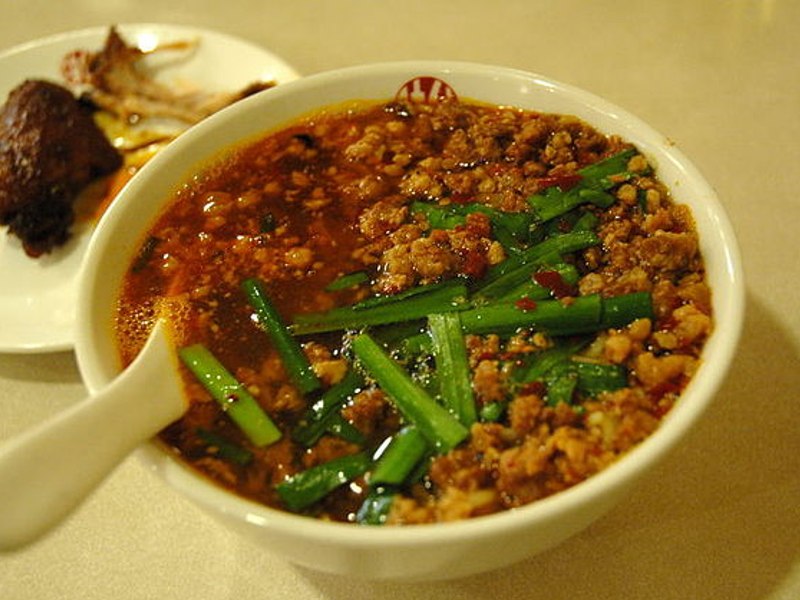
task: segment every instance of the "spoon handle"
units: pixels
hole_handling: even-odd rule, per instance
[[[96,394],[86,398],[62,413],[0,447],[0,551],[14,550],[34,541],[61,521],[139,444],[182,415],[186,408],[177,369],[168,361],[175,361],[165,334],[152,335],[135,362],[107,387]]]

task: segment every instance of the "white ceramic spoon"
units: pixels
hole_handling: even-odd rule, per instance
[[[56,525],[84,500],[91,491],[136,447],[183,414],[188,406],[183,394],[175,353],[163,321],[159,321],[141,352],[130,366],[102,391],[83,400],[51,420],[45,422],[0,447],[0,551],[6,551],[18,549],[37,539]]]

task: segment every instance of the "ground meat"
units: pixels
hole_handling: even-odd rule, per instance
[[[399,227],[391,237],[392,245],[385,250],[380,260],[382,272],[376,284],[376,289],[382,293],[393,294],[416,285],[431,283],[459,274],[463,274],[473,278],[480,278],[489,266],[502,261],[506,257],[501,245],[490,239],[491,231],[488,219],[483,213],[475,213],[467,216],[465,225],[451,230],[431,230],[429,237],[421,237],[425,229],[419,226]]]
[[[499,491],[493,487],[489,487],[476,490],[466,491],[453,487],[447,487],[435,506],[435,521],[443,522],[460,520],[493,513],[503,509],[503,505]]]
[[[508,506],[519,506],[533,501],[546,495],[544,484],[545,479],[542,475],[549,466],[549,455],[537,440],[531,438],[521,445],[512,447],[504,451],[500,457],[497,475],[497,487]]]
[[[393,410],[382,391],[373,388],[362,391],[355,395],[350,403],[342,409],[342,416],[359,430],[366,435],[370,435],[387,425],[387,421],[395,421]]]
[[[330,435],[324,435],[313,448],[303,454],[302,461],[303,467],[307,469],[340,457],[352,454],[358,451],[359,447],[354,444]]]
[[[470,366],[474,369],[479,362],[486,359],[496,358],[500,351],[500,337],[495,334],[490,334],[485,336],[467,335],[465,341],[467,349]]]
[[[509,415],[509,422],[511,427],[518,436],[522,437],[533,431],[539,422],[539,417],[543,409],[544,405],[542,400],[539,396],[530,394],[516,396],[510,404],[508,409]]]
[[[678,271],[687,269],[691,261],[695,258],[698,248],[695,234],[658,231],[653,236],[642,239],[638,246],[643,264],[653,268],[665,271]]]
[[[390,233],[398,229],[408,217],[408,208],[404,205],[381,200],[362,212],[359,218],[359,228],[361,232],[367,240],[374,240],[383,238],[388,233]]]
[[[368,158],[372,158],[376,161],[382,160],[385,149],[384,137],[379,127],[368,127],[365,131],[364,136],[355,142],[346,147],[344,151],[345,157],[350,160],[363,160]]]
[[[413,498],[408,498],[401,495],[396,495],[393,500],[389,515],[387,517],[387,523],[397,525],[408,525],[435,522],[436,518],[434,502],[422,503]]]
[[[312,363],[312,367],[317,377],[322,381],[324,385],[329,387],[335,385],[340,382],[346,374],[348,368],[347,363],[344,359],[331,359]]]
[[[512,430],[499,423],[476,423],[472,425],[470,432],[470,445],[476,454],[486,464],[490,465],[495,464],[500,452],[507,447],[518,441],[518,435]]]
[[[478,402],[485,403],[505,398],[506,394],[505,384],[505,380],[502,375],[499,361],[486,359],[479,362],[474,370],[473,381],[473,386]]]
[[[643,342],[650,336],[652,327],[651,323],[649,319],[638,319],[622,330],[613,332],[604,340],[603,353],[604,357],[616,364],[624,364],[633,351],[640,352],[644,347]]]
[[[656,317],[660,320],[668,318],[674,309],[681,305],[682,301],[678,293],[678,287],[671,281],[667,279],[663,279],[653,284],[652,295],[653,306]]]
[[[347,362],[341,358],[334,358],[330,350],[321,344],[312,341],[305,344],[302,349],[308,359],[318,378],[328,387],[330,387],[340,382],[344,377],[348,368]]]
[[[689,275],[681,280],[677,293],[678,297],[684,302],[694,305],[696,309],[706,315],[711,316],[711,291],[705,281],[699,280],[694,276]]]
[[[668,330],[661,330],[654,333],[653,337],[660,347],[667,350],[674,350],[688,347],[705,338],[711,331],[711,318],[691,304],[686,304],[672,311],[672,321]]]
[[[638,380],[648,389],[652,390],[669,383],[677,383],[681,378],[690,376],[694,365],[693,359],[689,356],[677,354],[670,354],[658,357],[650,352],[644,352],[636,357],[634,361],[635,374]]]
[[[276,393],[271,399],[269,403],[269,408],[274,412],[291,412],[296,413],[302,411],[306,406],[305,400],[294,385],[285,384],[279,387]]]
[[[445,274],[454,270],[458,262],[458,255],[445,244],[439,244],[437,238],[423,238],[412,241],[408,248],[408,257],[413,270],[424,283],[439,279]],[[387,273],[392,273],[393,269],[392,259],[388,259],[385,264]]]
[[[509,448],[502,453],[498,467],[497,482],[505,503],[509,507],[521,505],[568,487],[594,474],[605,466],[607,459],[602,449],[602,441],[586,429],[567,426],[557,427],[547,438],[528,437],[522,445]]]
[[[304,247],[292,247],[287,250],[284,255],[284,259],[288,267],[299,269],[308,269],[314,261],[314,253],[310,248]]]

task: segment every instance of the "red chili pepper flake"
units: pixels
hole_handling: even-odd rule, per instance
[[[464,274],[472,278],[477,279],[481,278],[484,274],[488,266],[488,261],[485,255],[479,252],[473,250],[466,253],[463,270]]]
[[[559,230],[563,233],[567,233],[571,231],[572,230],[572,226],[567,220],[563,219],[562,219],[558,221],[557,226]]]
[[[457,204],[462,205],[467,204],[473,201],[473,198],[466,194],[460,193],[453,193],[449,198],[453,204]]]
[[[658,329],[664,331],[671,331],[675,329],[678,325],[677,321],[671,314],[669,316],[659,321],[658,325]]]
[[[541,189],[545,189],[550,187],[557,186],[564,193],[579,183],[583,179],[583,175],[577,174],[563,175],[549,176],[538,178],[537,181]]]
[[[524,385],[521,389],[522,394],[531,395],[543,396],[546,392],[546,387],[544,383],[540,381],[536,380],[528,383]]]
[[[577,291],[576,287],[568,283],[558,271],[543,271],[533,274],[533,280],[538,284],[550,290],[555,297],[559,299],[576,295]]]
[[[526,311],[530,311],[536,309],[537,306],[536,302],[528,297],[523,297],[515,302],[515,306],[521,310]]]
[[[435,229],[430,232],[429,238],[436,243],[443,243],[448,241],[448,235],[446,231],[439,229]]]
[[[668,394],[676,394],[680,392],[682,388],[681,385],[672,381],[667,381],[657,385],[649,390],[649,396],[655,400],[659,400]]]
[[[485,165],[485,170],[490,174],[494,176],[504,171],[509,170],[507,166],[500,162],[494,162],[489,164]]]
[[[670,411],[674,405],[672,402],[659,401],[654,410],[654,415],[660,419],[666,416]]]

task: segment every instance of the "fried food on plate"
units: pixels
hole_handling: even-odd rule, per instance
[[[73,203],[78,193],[93,180],[118,168],[122,163],[121,157],[94,122],[90,109],[77,100],[67,89],[45,80],[27,80],[12,91],[0,112],[0,224],[9,226],[9,231],[19,237],[27,254],[35,258],[66,242],[74,218]]]

